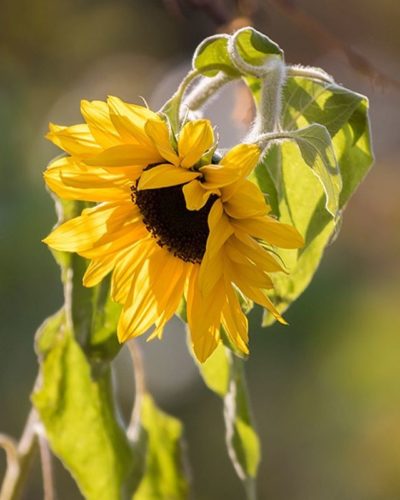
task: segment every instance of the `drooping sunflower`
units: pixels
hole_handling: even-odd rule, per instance
[[[164,326],[176,311],[183,297],[187,303],[187,319],[194,351],[199,361],[204,362],[219,344],[221,325],[231,341],[242,353],[248,353],[248,323],[240,305],[245,297],[268,309],[281,322],[285,322],[264,291],[273,286],[269,273],[283,270],[281,265],[269,250],[274,247],[295,248],[301,247],[304,241],[295,228],[281,223],[270,216],[270,208],[258,187],[247,178],[259,160],[261,151],[256,144],[241,144],[234,147],[221,158],[216,156],[214,131],[208,120],[187,121],[176,137],[171,131],[165,118],[142,106],[128,104],[113,96],[106,101],[81,102],[81,111],[86,123],[67,127],[51,125],[48,138],[68,154],[50,164],[44,175],[47,186],[61,198],[94,202],[98,204],[56,228],[44,241],[55,250],[74,252],[91,260],[82,282],[87,286],[94,286],[112,271],[111,294],[113,300],[124,305],[118,324],[118,338],[122,342],[142,334],[154,325],[153,337],[161,337]]]

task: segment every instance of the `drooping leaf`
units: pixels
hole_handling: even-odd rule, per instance
[[[32,399],[46,430],[46,435],[52,449],[75,479],[83,495],[89,500],[105,500],[126,498],[130,491],[130,477],[132,473],[133,460],[132,451],[125,434],[118,421],[111,390],[110,369],[104,369],[96,378],[81,348],[73,337],[71,331],[64,326],[54,337],[52,346],[47,352],[42,362],[41,377],[41,385],[33,394]]]
[[[90,288],[83,286],[82,281],[89,261],[74,253],[53,251],[54,256],[61,269],[62,280],[64,284],[65,299],[68,309],[67,313],[71,321],[75,338],[93,361],[102,362],[114,359],[121,347],[117,339],[116,328],[121,306],[112,301],[109,294],[110,284],[110,278],[106,278],[98,285]],[[54,195],[58,216],[57,226],[78,215],[91,204],[68,200],[60,200]]]
[[[204,40],[197,48],[193,57],[193,68],[198,70],[202,74],[209,77],[215,76],[220,71],[235,78],[240,76],[240,73],[233,64],[230,58],[227,47],[229,38],[227,35],[215,35]]]
[[[283,56],[283,52],[278,45],[265,35],[250,27],[244,28],[238,31],[233,35],[232,34],[234,44],[240,57],[247,63],[254,66],[263,66],[271,56]]]
[[[227,350],[222,341],[212,355],[202,364],[198,365],[202,376],[205,383],[213,392],[217,393],[220,397],[224,397],[228,391],[230,372],[229,360]]]
[[[250,479],[254,479],[256,476],[261,456],[259,439],[253,425],[249,404],[246,383],[244,374],[243,361],[234,355],[230,355],[230,378],[228,391],[224,398],[224,414],[226,426],[226,436],[229,454],[238,476],[248,485]]]
[[[147,448],[145,469],[143,477],[134,495],[132,500],[183,500],[188,498],[188,484],[185,476],[182,449],[182,426],[179,420],[170,416],[158,409],[149,394],[145,394],[141,403],[141,425],[147,436]]]
[[[326,199],[325,207],[335,218],[339,208],[339,199],[342,187],[342,183],[340,171],[337,162],[330,135],[327,129],[322,125],[316,123],[304,128],[293,131],[290,135],[297,143],[304,161],[312,170],[320,182],[324,190]]]
[[[238,475],[243,482],[246,489],[254,489],[257,471],[261,456],[259,439],[253,425],[249,403],[243,365],[244,361],[235,355],[221,343],[205,363],[197,363],[202,377],[207,386],[223,400],[227,447],[230,458]]]
[[[343,87],[335,83],[331,83],[299,77],[293,77],[288,79],[284,87],[283,92],[282,126],[284,130],[292,130],[305,127],[309,124],[318,123],[324,125],[328,130],[332,138],[346,123],[350,121],[361,103],[366,101],[365,97],[357,93]],[[365,127],[365,119],[360,116],[359,125],[360,132]]]
[[[370,168],[373,160],[371,148],[368,115],[368,102],[366,98],[337,84],[297,77],[288,79],[283,91],[282,128],[297,137],[297,145],[287,142],[272,146],[255,172],[256,181],[266,194],[273,211],[282,222],[294,225],[305,238],[305,246],[300,251],[276,249],[286,265],[290,274],[277,273],[272,276],[275,288],[270,294],[281,313],[300,295],[311,280],[318,266],[325,248],[337,233],[340,220],[334,221],[333,214],[342,212],[349,199]],[[247,79],[255,99],[259,98],[259,86],[255,78]],[[341,187],[334,163],[334,157],[338,161],[341,178]],[[319,180],[312,173],[309,167],[319,167]],[[272,316],[266,313],[264,324],[275,322]],[[330,214],[325,209],[325,202],[329,201]],[[315,165],[315,159],[319,156],[321,161]],[[329,144],[331,140],[333,152]]]

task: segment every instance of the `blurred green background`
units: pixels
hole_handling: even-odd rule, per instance
[[[103,99],[110,93],[135,103],[143,96],[152,106],[159,106],[187,67],[196,44],[236,15],[250,16],[255,26],[280,44],[288,62],[321,66],[343,84],[370,97],[376,165],[349,205],[339,239],[329,249],[314,281],[286,315],[291,326],[259,329],[261,311],[252,312],[251,357],[246,366],[256,419],[264,450],[259,477],[260,498],[279,500],[394,500],[400,499],[400,167],[399,119],[400,87],[376,75],[360,61],[350,64],[336,40],[362,54],[370,64],[393,79],[400,78],[399,52],[400,48],[400,3],[396,0],[301,1],[181,2],[154,0],[1,0],[0,33],[0,430],[19,437],[29,408],[29,395],[38,368],[32,347],[34,332],[43,319],[60,307],[62,299],[58,268],[41,240],[56,221],[52,200],[44,188],[41,172],[58,151],[43,138],[50,120],[64,125],[80,121],[79,99]],[[205,389],[186,350],[183,330],[177,321],[172,323],[163,341],[143,346],[150,387],[161,407],[184,420],[194,500],[243,499],[242,488],[226,456],[220,400]],[[221,136],[226,145],[232,144],[245,129],[243,123],[227,129],[237,93],[230,91],[209,112],[226,131]],[[123,414],[128,417],[133,396],[133,385],[127,352],[122,351],[116,362],[116,375]],[[69,500],[82,498],[64,470],[56,464],[58,500]],[[25,497],[30,500],[42,499],[40,471],[35,467]],[[0,476],[4,473],[5,457],[0,453]],[[333,35],[322,36],[318,29]]]

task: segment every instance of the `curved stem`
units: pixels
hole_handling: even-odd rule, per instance
[[[169,114],[172,128],[175,130],[179,130],[181,103],[184,95],[188,87],[193,81],[196,78],[201,74],[196,70],[192,70],[186,75],[180,84],[177,90],[173,95],[164,105],[160,110],[161,113],[169,111]]]
[[[280,120],[282,108],[282,90],[286,77],[286,69],[285,65],[281,59],[277,58],[270,61],[268,66],[269,70],[261,79],[261,89],[260,100],[258,106],[256,122],[252,134],[257,134],[269,132],[276,132],[280,130]]]
[[[2,446],[6,449],[7,457],[7,468],[0,492],[0,500],[17,500],[20,496],[29,471],[30,466],[37,447],[37,431],[36,429],[38,418],[36,411],[32,408],[28,417],[21,439],[17,445],[8,437],[2,435]]]
[[[287,67],[287,77],[301,77],[308,78],[321,81],[327,83],[334,83],[334,78],[320,68],[300,66],[302,65],[293,65]]]
[[[196,110],[201,108],[209,99],[215,95],[218,90],[228,83],[234,78],[221,72],[217,76],[210,78],[205,77],[195,88],[184,100],[181,107],[186,107],[190,110]]]

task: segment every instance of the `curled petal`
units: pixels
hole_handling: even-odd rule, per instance
[[[207,120],[196,120],[194,121],[190,121],[185,124],[179,136],[178,145],[179,156],[181,161],[181,166],[185,168],[189,168],[196,164],[200,160],[204,153],[212,147],[214,143],[214,134],[210,122]]]
[[[197,180],[192,180],[194,181],[188,183],[183,186],[183,193],[185,198],[186,206],[187,210],[200,210],[207,202],[210,196],[213,194],[219,195],[221,191],[217,190],[210,190],[203,188],[202,183]]]
[[[161,164],[143,172],[140,178],[138,186],[139,191],[140,190],[161,188],[179,185],[191,181],[200,175],[198,172],[194,172],[178,167],[176,167],[170,164]]]

